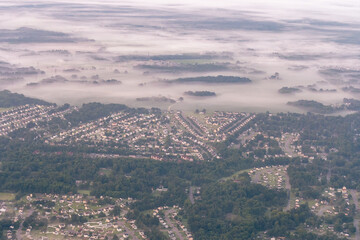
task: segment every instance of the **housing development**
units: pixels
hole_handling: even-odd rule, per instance
[[[1,135],[6,135],[20,128],[24,128],[29,124],[34,126],[33,131],[41,133],[41,137],[44,137],[46,143],[51,145],[70,146],[74,144],[97,148],[103,148],[110,150],[118,151],[122,150],[127,152],[129,156],[146,157],[158,160],[182,160],[189,161],[204,160],[208,161],[219,157],[215,149],[210,143],[225,141],[224,140],[245,128],[248,123],[255,118],[255,115],[242,113],[222,112],[216,112],[210,116],[198,115],[202,118],[197,118],[192,115],[188,116],[178,111],[174,111],[163,113],[138,113],[118,112],[86,123],[82,123],[75,127],[68,127],[72,123],[68,123],[66,131],[59,131],[55,135],[40,126],[44,122],[51,122],[54,118],[58,119],[65,120],[64,115],[72,111],[76,111],[76,108],[69,108],[65,110],[56,111],[54,106],[47,107],[38,105],[31,106],[27,105],[2,112],[0,115],[0,121]]]
[[[338,135],[339,126],[333,128],[337,118],[324,118],[320,115],[245,113],[217,111],[162,111],[158,109],[129,108],[123,105],[90,103],[80,107],[48,105],[24,105],[3,109],[0,115],[1,138],[6,154],[0,163],[0,175],[5,182],[0,193],[0,220],[7,226],[3,235],[9,239],[156,239],[191,240],[203,234],[197,227],[202,208],[209,207],[216,191],[216,185],[221,185],[231,195],[234,188],[239,188],[246,182],[246,186],[262,186],[258,197],[268,194],[281,200],[274,204],[280,211],[274,215],[307,213],[308,217],[294,222],[308,234],[318,234],[336,239],[356,239],[359,229],[358,203],[359,193],[356,181],[346,181],[356,168],[348,171],[345,160],[336,160],[342,150],[341,142],[328,145],[323,143]],[[285,232],[268,232],[260,228],[257,232],[257,239],[284,239]],[[302,126],[303,122],[311,122],[315,117],[324,122],[323,126],[310,131]],[[22,150],[20,157],[25,162],[14,165],[12,142]],[[55,177],[49,183],[41,177],[48,172],[40,169],[47,165]],[[346,136],[349,141],[357,141],[359,134],[357,129],[353,127]],[[224,213],[226,222],[236,217],[233,213]],[[69,168],[70,175],[57,173],[63,167]],[[344,119],[355,127],[356,118]],[[15,178],[30,179],[25,184]],[[29,151],[22,146],[31,142]],[[213,218],[209,215],[205,218],[208,222]],[[206,163],[211,171],[203,169]],[[7,182],[7,175],[14,179]],[[295,228],[288,227],[296,234]],[[90,114],[83,109],[91,109]],[[163,174],[167,171],[170,177]]]

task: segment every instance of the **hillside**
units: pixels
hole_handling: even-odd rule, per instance
[[[51,105],[51,103],[39,99],[27,97],[22,94],[14,93],[11,92],[7,90],[2,90],[4,91],[0,91],[0,107],[3,108],[14,107],[29,104],[47,105]]]

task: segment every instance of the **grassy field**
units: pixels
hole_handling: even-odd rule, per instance
[[[85,194],[90,195],[90,190],[79,190],[77,191],[81,194]]]
[[[61,235],[57,235],[49,233],[47,233],[45,234],[40,231],[36,230],[37,231],[33,231],[32,230],[31,235],[36,238],[32,238],[35,239],[42,239],[42,237],[48,237],[48,239],[57,240],[61,240],[66,239],[65,237]],[[72,239],[81,239],[79,238],[73,237]],[[28,239],[27,237],[26,239]]]
[[[184,111],[184,113],[183,111],[184,115],[188,116],[192,116],[199,119],[200,120],[205,122],[205,117],[211,116],[214,113],[210,111],[211,112],[207,112],[204,114],[198,114],[194,112],[196,111]],[[203,109],[198,109],[201,110]]]
[[[0,200],[3,201],[11,201],[15,199],[15,194],[13,193],[8,193],[0,192]]]
[[[102,168],[99,170],[99,174],[102,175],[110,176],[112,171],[112,169]]]
[[[239,176],[241,174],[246,173],[244,172],[248,172],[252,169],[244,169],[246,170],[241,170],[228,177],[224,177],[219,180],[220,181],[236,180]]]
[[[296,197],[294,192],[292,190],[290,193],[290,208],[294,208],[295,206],[295,201]]]
[[[210,116],[214,113],[212,111],[208,111],[204,114],[197,114],[193,111],[185,111],[184,114],[185,116],[194,117],[207,128],[210,130],[217,129],[218,127],[219,126],[211,125],[207,124],[205,118]],[[203,109],[198,109],[201,110]]]
[[[160,197],[162,192],[158,191],[153,191],[152,194],[152,196],[156,197]]]
[[[3,112],[11,109],[12,108],[0,108],[0,112]]]

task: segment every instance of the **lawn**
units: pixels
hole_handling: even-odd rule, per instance
[[[0,108],[0,112],[3,112],[11,109],[12,108]]]
[[[100,176],[101,175],[110,176],[112,171],[112,169],[105,168],[101,168],[99,171]]]
[[[197,118],[199,121],[204,123],[205,124],[206,120],[205,122],[205,117],[208,117],[212,115],[214,113],[212,112],[207,112],[204,114],[198,114],[193,111],[185,111],[184,114],[186,116],[191,116]],[[203,109],[198,109],[201,110]]]
[[[8,193],[0,192],[0,200],[3,201],[11,201],[15,199],[15,194],[13,193]]]
[[[90,190],[78,190],[79,193],[85,195],[85,194],[90,195]]]
[[[243,169],[245,170],[241,170],[237,172],[230,176],[221,178],[219,181],[224,181],[233,180],[237,180],[237,178],[238,178],[240,174],[242,174],[246,172],[248,172],[252,169]]]
[[[213,130],[218,128],[219,126],[214,125],[206,123],[206,117],[211,117],[209,116],[213,115],[213,111],[208,110],[205,114],[197,114],[193,111],[188,111],[184,112],[184,115],[187,116],[191,116],[196,118],[199,122],[203,124],[203,126],[210,130]],[[198,109],[201,110],[203,109]]]

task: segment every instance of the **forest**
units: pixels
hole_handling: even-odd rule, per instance
[[[49,105],[51,105],[52,104],[45,101],[33,98],[25,97],[23,94],[13,93],[7,90],[3,90],[1,91],[0,92],[0,108],[6,108],[24,105],[29,104]]]

